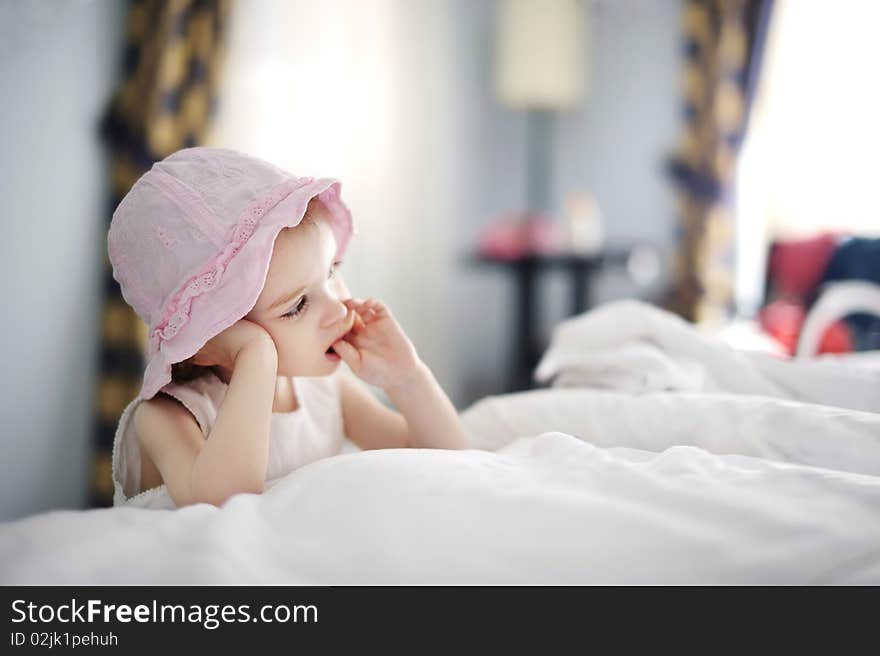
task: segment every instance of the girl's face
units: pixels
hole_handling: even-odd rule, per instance
[[[276,238],[265,285],[253,309],[245,318],[258,324],[268,332],[274,341],[278,356],[278,376],[322,376],[331,374],[339,365],[340,359],[335,353],[327,354],[329,346],[351,329],[355,315],[342,303],[350,294],[333,259],[336,249],[336,242],[326,218],[326,211],[317,203],[312,203],[308,212],[314,221],[291,228],[283,229]]]

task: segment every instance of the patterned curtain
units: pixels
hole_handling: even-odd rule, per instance
[[[676,153],[669,162],[669,168],[678,190],[678,248],[670,292],[663,305],[689,320],[713,323],[722,322],[732,311],[735,231],[733,197],[737,154],[745,133],[749,105],[757,79],[766,28],[772,8],[772,0],[686,0],[683,13],[685,54],[683,108],[686,125]]]
[[[179,149],[201,144],[216,103],[217,84],[222,56],[222,39],[228,14],[228,0],[131,0],[128,12],[122,78],[102,120],[101,135],[109,150],[111,192],[107,206],[105,236],[114,209],[136,180],[157,161]],[[103,305],[98,324],[100,328],[100,359],[95,395],[94,420],[95,442],[92,499],[93,506],[112,505],[111,449],[116,428],[123,409],[136,395],[141,385],[147,344],[147,328],[123,299],[114,277],[104,244]]]

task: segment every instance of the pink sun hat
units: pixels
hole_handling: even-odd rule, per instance
[[[138,398],[149,399],[171,381],[171,365],[191,357],[209,340],[248,314],[255,304],[264,286],[276,237],[282,229],[300,224],[310,200],[317,198],[327,210],[337,245],[336,260],[343,256],[353,231],[352,215],[340,197],[340,182],[334,179],[298,177],[260,159],[228,149],[198,147],[180,150],[153,165],[133,186],[114,211],[108,235],[108,251],[114,278],[120,285],[124,299],[149,326],[148,361]]]

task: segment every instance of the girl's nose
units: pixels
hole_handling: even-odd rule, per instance
[[[338,297],[331,296],[328,301],[328,307],[322,321],[322,327],[327,328],[345,319],[349,310]]]

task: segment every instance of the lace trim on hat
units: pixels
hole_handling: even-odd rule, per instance
[[[285,181],[272,188],[268,195],[251,203],[239,216],[232,238],[226,246],[195,275],[187,281],[166,306],[162,318],[150,335],[150,350],[154,353],[158,351],[161,343],[174,337],[189,320],[190,309],[193,299],[212,289],[218,284],[227,265],[247,241],[264,215],[271,209],[297,189],[313,182],[313,178],[301,178]]]

